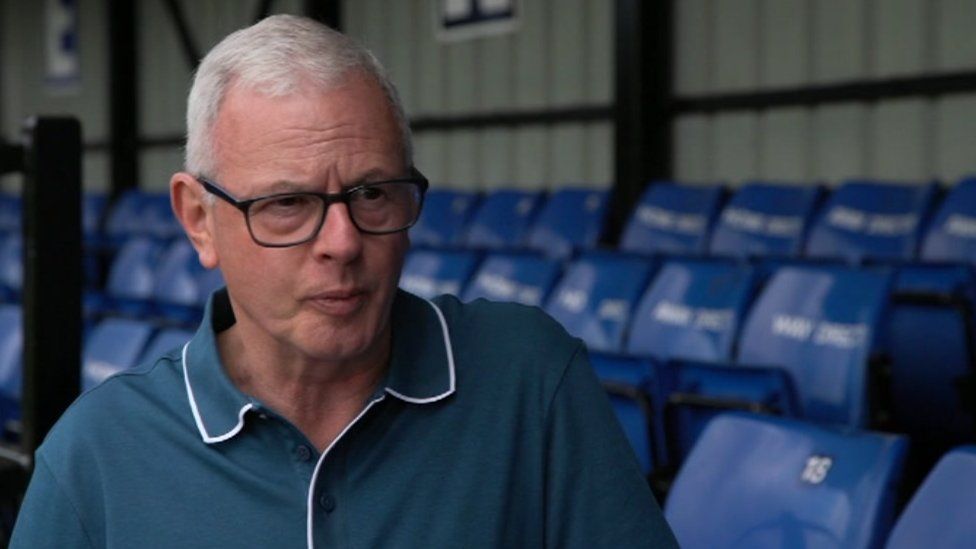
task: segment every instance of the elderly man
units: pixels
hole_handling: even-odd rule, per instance
[[[673,540],[587,362],[584,347],[536,309],[483,302],[465,304],[447,297],[430,302],[396,290],[408,239],[405,231],[418,218],[427,182],[412,166],[409,130],[394,89],[373,57],[346,37],[309,20],[278,15],[227,37],[202,61],[189,96],[186,170],[171,177],[172,204],[203,265],[222,270],[228,287],[212,296],[200,329],[185,347],[110,379],[77,400],[38,450],[35,472],[14,533],[13,547],[674,547]]]

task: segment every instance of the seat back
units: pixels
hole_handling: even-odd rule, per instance
[[[663,429],[659,428],[660,422],[660,407],[654,399],[654,369],[648,361],[635,357],[595,353],[590,356],[591,365],[601,382],[607,390],[614,411],[644,473],[649,475],[658,463],[664,446]]]
[[[906,449],[906,439],[897,436],[827,429],[792,420],[741,414],[723,414],[710,423],[691,452],[676,478],[668,497],[665,515],[681,546],[686,549],[736,547],[755,549],[797,547],[839,547],[855,549],[880,547],[893,519],[894,487],[900,477]]]
[[[731,361],[733,357],[733,344],[743,315],[753,291],[754,281],[753,270],[747,266],[711,261],[671,261],[663,266],[641,299],[635,313],[625,348],[626,353],[652,356],[660,360],[676,359],[710,361]]]
[[[976,513],[976,446],[964,446],[956,449],[945,455],[927,477],[904,510],[892,532],[887,545],[887,549],[912,549],[920,547],[930,547],[944,549],[961,549],[971,547],[976,539],[976,522],[972,521]]]
[[[104,234],[114,242],[119,243],[129,237],[142,231],[142,214],[146,200],[146,194],[137,189],[129,189],[115,200],[110,206],[104,226]]]
[[[431,298],[444,293],[459,296],[476,268],[480,258],[477,252],[469,250],[431,250],[415,249],[410,251],[405,261],[399,283],[401,288],[416,295],[426,298]]]
[[[976,176],[959,182],[945,198],[934,216],[924,239],[919,258],[928,262],[955,262],[976,265]]]
[[[20,231],[22,227],[22,197],[4,192],[0,192],[0,232],[7,232]]]
[[[457,245],[463,236],[468,222],[479,201],[477,192],[443,189],[431,189],[426,193],[421,214],[415,225],[410,230],[410,240],[413,245],[423,247],[440,247]]]
[[[24,258],[23,237],[20,231],[14,231],[0,237],[0,285],[6,297],[11,300],[19,300],[23,287]]]
[[[106,293],[112,298],[124,300],[147,301],[152,299],[155,282],[155,275],[157,263],[163,247],[155,240],[144,237],[133,237],[126,241],[113,260],[106,285]]]
[[[21,308],[16,305],[0,305],[0,420],[4,421],[20,417],[19,405],[22,388],[23,334]]]
[[[936,189],[935,185],[910,185],[874,182],[850,182],[834,191],[812,227],[806,249],[807,256],[815,258],[841,259],[854,264],[867,260],[907,261],[915,258],[920,240],[921,232],[934,199]]]
[[[496,252],[487,256],[482,262],[463,293],[463,301],[469,301],[479,298],[501,301],[511,301],[528,305],[541,306],[554,285],[562,269],[559,261],[530,254]]]
[[[595,248],[601,234],[609,196],[606,190],[567,188],[555,192],[547,199],[530,230],[527,243],[528,247],[551,257],[567,259],[577,250]]]
[[[107,318],[98,323],[89,334],[83,350],[82,389],[88,390],[96,386],[113,374],[137,365],[142,353],[154,331],[153,326],[146,322],[120,318]]]
[[[789,373],[796,387],[803,415],[809,419],[858,426],[867,424],[869,410],[867,394],[868,362],[876,340],[879,322],[889,295],[890,277],[887,272],[840,268],[816,268],[784,267],[775,273],[757,299],[746,319],[740,340],[738,362],[745,366],[770,366],[783,368]]]
[[[583,339],[591,350],[616,352],[620,350],[624,340],[625,331],[637,302],[646,287],[653,270],[653,263],[643,258],[606,252],[591,252],[582,255],[570,264],[546,303],[545,310],[564,326],[570,333]]]
[[[684,185],[667,182],[659,182],[649,185],[627,223],[620,241],[620,248],[624,251],[647,254],[661,253],[699,255],[706,252],[711,226],[718,212],[724,197],[724,191],[721,187]]]
[[[751,257],[783,257],[800,255],[808,227],[821,194],[821,188],[811,186],[753,183],[742,187],[732,196],[722,211],[716,223],[710,244],[710,254],[715,255],[746,258]]]
[[[466,247],[481,249],[510,249],[523,247],[528,230],[545,195],[542,191],[497,190],[484,197],[474,214],[463,242]]]

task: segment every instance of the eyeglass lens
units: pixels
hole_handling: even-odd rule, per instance
[[[294,193],[270,197],[254,202],[248,210],[249,225],[255,239],[268,244],[281,245],[300,242],[312,238],[321,225],[327,210],[326,200],[314,194]],[[353,223],[362,231],[370,233],[386,233],[401,230],[413,224],[419,214],[422,193],[420,187],[412,182],[385,182],[358,187],[348,194],[346,200]]]

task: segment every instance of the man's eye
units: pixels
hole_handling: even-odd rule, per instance
[[[267,199],[255,204],[253,214],[270,214],[283,215],[303,212],[315,204],[313,200],[310,196],[296,195],[288,195],[279,197]]]
[[[369,201],[375,201],[386,197],[386,191],[379,187],[366,187],[358,190],[352,198],[356,200]]]

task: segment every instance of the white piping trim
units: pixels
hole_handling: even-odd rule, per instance
[[[206,430],[201,417],[189,379],[187,368],[187,350],[190,342],[187,342],[182,349],[182,364],[188,399],[195,422],[203,441],[208,444],[220,442],[227,440],[239,433],[244,424],[244,415],[254,407],[252,403],[245,404],[238,412],[238,423],[229,431],[222,435],[214,436],[210,436]]]
[[[390,388],[384,390],[398,398],[411,403],[422,404],[431,403],[441,400],[454,393],[456,389],[456,376],[452,345],[447,324],[442,312],[434,303],[429,300],[424,300],[434,309],[440,323],[449,367],[449,389],[442,394],[427,398],[421,399],[406,396]]]
[[[381,395],[374,399],[344,428],[325,450],[320,457],[316,465],[310,482],[307,499],[307,539],[308,549],[314,549],[313,530],[313,514],[315,487],[322,464],[332,449],[346,433],[351,428],[377,403],[385,399],[385,395]]]

